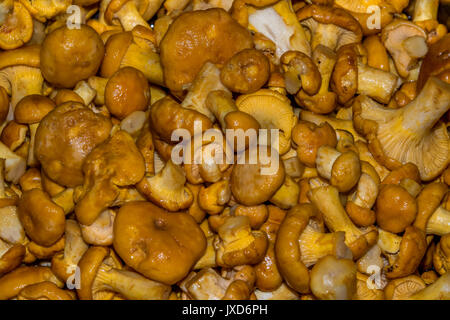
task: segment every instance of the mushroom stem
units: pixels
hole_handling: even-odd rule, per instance
[[[401,120],[403,117],[402,126],[413,134],[420,136],[424,136],[442,116],[446,112],[450,109],[450,85],[436,78],[430,78],[418,96],[410,103],[403,108],[399,109],[401,116],[395,118]]]
[[[13,111],[16,105],[23,97],[34,94],[41,94],[42,90],[43,81],[43,77],[39,68],[17,65],[19,66],[9,67],[4,69],[0,71],[0,81],[5,80],[10,83],[10,87],[4,89],[10,89],[11,97],[11,105],[13,109],[9,111]]]
[[[21,176],[25,173],[26,169],[26,160],[12,152],[7,146],[0,142],[0,158],[5,160],[4,166],[5,168],[5,177],[4,177],[6,181],[10,181],[16,184],[19,180]]]
[[[220,70],[214,63],[206,62],[195,78],[185,98],[181,104],[182,107],[195,110],[199,112],[208,117],[211,121],[215,120],[213,113],[207,108],[206,102],[208,95],[211,91],[220,90],[224,91],[228,93],[230,92],[222,83],[220,79]]]
[[[338,190],[336,187],[330,186],[325,186],[312,189],[310,192],[309,197],[312,202],[323,214],[325,223],[330,230],[330,231],[335,232],[341,231],[345,232],[345,243],[351,250],[355,259],[360,257],[375,243],[377,233],[369,229],[365,232],[362,231],[355,226],[347,214],[341,202]]]
[[[148,24],[139,13],[139,12],[134,1],[129,1],[123,5],[120,10],[115,13],[115,17],[119,19],[122,26],[125,31],[131,31],[135,26],[140,25],[150,29],[150,27]]]
[[[390,101],[392,96],[395,91],[401,84],[401,79],[393,74],[389,72],[376,68],[371,67],[362,63],[358,63],[358,93],[363,95],[367,95],[373,98],[378,101],[386,104]]]
[[[96,90],[89,85],[87,81],[81,80],[83,81],[78,82],[76,86],[73,91],[80,96],[83,100],[85,105],[88,106],[94,99],[96,95]]]
[[[88,83],[90,87],[94,89],[96,92],[94,103],[98,105],[104,105],[105,103],[105,91],[106,85],[109,79],[95,76],[93,76],[88,79]]]
[[[102,283],[102,288],[112,290],[121,294],[126,298],[132,300],[162,300],[167,299],[171,291],[171,287],[167,285],[148,279],[135,272],[120,270],[110,267],[105,264],[103,264],[99,269],[97,273],[96,280]]]
[[[440,236],[450,233],[450,211],[447,210],[441,206],[439,206],[431,216],[426,226],[426,233],[428,234],[432,234]]]
[[[276,55],[278,60],[286,51],[293,50],[299,51],[311,57],[311,49],[307,39],[303,28],[296,17],[290,0],[282,0],[271,6],[257,10],[249,14],[249,28],[262,34],[276,44]]]
[[[402,237],[390,232],[384,230],[380,228],[378,230],[378,240],[377,244],[385,254],[394,254],[398,253],[400,249],[400,245],[402,238]]]
[[[141,71],[149,81],[153,84],[162,85],[164,84],[162,68],[159,55],[148,48],[142,48],[135,43],[131,43],[126,53],[123,58],[121,63],[121,67],[129,66],[137,69]]]
[[[318,230],[309,224],[302,233],[299,239],[301,255],[301,260],[305,265],[307,267],[314,265],[318,260],[327,255],[332,255],[338,258],[352,258],[352,254],[351,252],[344,242],[345,236],[344,232],[323,233]]]
[[[39,123],[34,123],[29,125],[30,135],[30,141],[28,149],[27,165],[33,167],[37,165],[38,163],[34,153],[35,145],[35,138],[37,129],[39,125]]]
[[[415,294],[408,299],[413,300],[450,300],[450,273],[445,273],[447,274],[442,275],[438,280],[424,289]]]
[[[413,18],[413,22],[431,20],[437,20],[437,17],[439,5],[439,0],[416,0],[415,2]]]

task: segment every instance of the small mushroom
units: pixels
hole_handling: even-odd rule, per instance
[[[79,265],[81,276],[81,285],[88,289],[79,289],[78,294],[81,299],[97,299],[96,295],[104,291],[111,291],[120,293],[124,298],[132,300],[154,300],[167,299],[171,290],[170,286],[148,279],[135,272],[126,270],[121,270],[117,263],[111,263],[112,252],[108,253],[109,249],[102,247],[90,247],[80,260]]]
[[[206,131],[212,127],[212,123],[207,116],[204,115],[197,111],[181,107],[176,101],[168,97],[166,97],[159,100],[152,105],[150,113],[150,122],[152,130],[166,143],[175,144],[176,141],[172,141],[172,133],[177,129],[187,129],[192,137],[195,133],[194,126],[196,121],[201,124],[202,132]]]
[[[344,104],[350,101],[356,93],[369,96],[379,102],[387,104],[401,83],[399,77],[393,73],[369,66],[365,63],[363,58],[365,54],[364,49],[361,45],[354,44],[350,44],[340,48],[337,53],[337,59],[331,80],[331,89],[338,95],[338,99],[340,103]]]
[[[22,266],[12,271],[5,275],[0,278],[0,299],[5,300],[13,298],[17,296],[22,289],[30,285],[46,281],[49,281],[61,288],[63,284],[52,272],[50,268],[46,267],[34,266]]]
[[[124,67],[132,67],[142,72],[149,82],[160,85],[163,85],[163,73],[160,61],[160,57],[155,51],[154,37],[148,35],[149,29],[145,28],[145,32],[139,32],[136,30],[139,26],[133,29],[133,31],[121,32],[111,35],[105,43],[105,52],[100,71],[101,78],[110,78],[115,72]]]
[[[104,54],[104,46],[98,34],[90,27],[84,24],[79,27],[81,28],[69,29],[66,25],[53,31],[46,36],[43,43],[40,55],[41,61],[41,69],[44,77],[47,81],[56,86],[66,88],[73,88],[78,81],[88,78],[96,73],[99,67]],[[73,43],[77,43],[76,47]]]
[[[1,69],[0,80],[1,85],[11,97],[12,112],[18,101],[19,101],[24,97],[31,94],[41,94],[42,92],[44,79],[41,73],[40,64],[40,45],[31,45],[15,49],[0,52],[0,71]]]
[[[24,192],[18,203],[18,212],[20,220],[28,236],[35,242],[40,245],[49,247],[50,246],[60,239],[64,232],[65,224],[65,215],[63,209],[51,201],[50,197],[42,189],[31,189],[31,190]]]
[[[32,17],[29,12],[24,5],[20,2],[14,1],[13,4],[9,10],[10,12],[5,13],[5,17],[1,23],[2,27],[0,29],[0,48],[4,50],[9,50],[14,49],[20,47],[28,42],[32,38],[33,32],[33,21]],[[4,9],[0,9],[2,11]]]
[[[225,64],[221,71],[220,79],[225,86],[232,91],[246,94],[254,92],[260,89],[269,79],[269,61],[261,51],[253,49],[244,49],[231,57]]]
[[[330,255],[340,258],[352,258],[352,254],[348,247],[344,244],[345,236],[344,232],[326,233],[314,219],[310,219],[308,224],[301,234],[299,238],[301,256],[301,260],[307,268],[313,265],[318,261],[325,256]]]
[[[440,275],[443,275],[450,272],[450,233],[442,236],[439,242],[436,246],[435,251],[433,255],[433,265],[435,269]]]
[[[380,180],[378,175],[374,168],[368,162],[361,162],[362,172],[356,188],[355,192],[348,197],[346,205],[346,210],[351,219],[358,226],[363,227],[367,227],[375,223],[376,216],[375,212],[371,210],[377,198],[379,191],[379,186]],[[373,173],[366,173],[365,167],[370,167]]]
[[[124,131],[119,130],[109,138],[92,150],[85,160],[83,166],[83,170],[85,177],[83,185],[79,187],[75,199],[77,203],[75,207],[75,213],[79,222],[84,225],[91,225],[105,209],[113,205],[120,192],[119,187],[124,187],[134,185],[142,179],[145,173],[145,166],[143,158],[130,135]]]
[[[297,155],[301,163],[305,164],[309,167],[315,167],[315,163],[317,156],[317,152],[320,147],[324,145],[327,145],[334,148],[337,144],[337,138],[334,129],[326,122],[319,125],[306,121],[301,120],[292,130],[292,140],[297,146]]]
[[[120,23],[125,31],[129,31],[138,26],[142,26],[150,29],[150,27],[146,20],[150,19],[153,13],[145,14],[149,8],[154,13],[156,13],[156,10],[148,7],[153,7],[148,3],[151,1],[137,1],[129,0],[131,1],[111,0],[108,4],[104,13],[105,22],[112,25],[116,19],[120,21]],[[162,4],[157,1],[157,5]]]
[[[308,94],[304,89],[298,92],[296,96],[296,100],[298,104],[313,112],[320,114],[326,114],[332,112],[336,107],[337,96],[335,92],[329,90],[330,81],[336,62],[336,54],[329,48],[321,44],[319,44],[313,51],[312,58],[321,76],[321,82],[320,87],[317,93],[312,95]]]
[[[120,69],[110,77],[105,87],[104,96],[105,104],[111,114],[121,120],[122,120],[135,111],[144,111],[148,108],[148,104],[150,100],[150,91],[147,80],[142,72],[132,67],[125,67]]]
[[[222,299],[226,292],[226,290],[232,281],[231,279],[226,279],[220,276],[214,269],[210,268],[205,268],[195,274],[195,273],[190,275],[186,278],[180,286],[194,299],[201,300],[217,300]]]
[[[14,117],[16,122],[29,125],[30,139],[27,162],[27,166],[36,166],[37,162],[34,151],[35,147],[35,142],[36,132],[40,121],[51,111],[56,107],[53,101],[47,97],[40,95],[28,95],[22,99],[18,102],[14,111]]]
[[[206,188],[202,186],[199,192],[198,199],[199,206],[209,214],[211,215],[218,214],[223,211],[225,205],[230,201],[231,193],[230,184],[229,180],[222,180],[212,184]]]
[[[430,183],[424,187],[420,193],[417,198],[417,215],[413,225],[423,231],[425,231],[428,224],[430,218],[439,206],[442,200],[447,192],[448,188],[444,183]]]
[[[261,262],[266,252],[268,243],[267,236],[264,231],[252,231],[250,227],[250,221],[248,217],[242,216],[236,217],[228,217],[218,230],[218,234],[215,238],[213,243],[216,251],[216,262],[219,266],[230,267],[247,264],[256,264]]]
[[[78,274],[76,268],[80,259],[89,247],[83,239],[79,224],[75,220],[69,219],[66,222],[64,235],[65,239],[64,251],[54,255],[51,261],[51,268],[54,274],[60,279],[65,282],[72,280],[73,281]]]
[[[299,241],[300,236],[307,225],[310,218],[316,214],[316,210],[311,204],[303,204],[294,207],[289,211],[282,223],[278,232],[275,244],[275,252],[278,268],[281,274],[289,286],[301,293],[308,293],[310,289],[310,280],[309,271],[301,259],[301,251]]]
[[[253,155],[256,161],[254,164],[248,163],[241,163],[237,162],[233,167],[231,175],[231,190],[234,197],[240,204],[251,206],[261,204],[270,199],[282,185],[284,181],[285,175],[284,165],[276,157],[274,162],[273,159],[273,153],[277,152],[271,148],[269,148],[267,154],[271,161],[263,160],[267,163],[263,164],[259,154],[255,155],[256,151],[260,151],[257,149],[247,150],[242,156]],[[270,174],[264,174],[264,169],[274,171],[269,168],[276,165],[275,161],[278,161],[278,165],[274,172]],[[264,188],[258,188],[254,186],[264,186]],[[259,149],[267,147],[259,147]]]
[[[450,283],[450,272],[443,275],[436,281],[422,290],[413,295],[408,299],[412,300],[450,300],[450,289],[449,291]]]
[[[408,226],[405,230],[400,245],[399,251],[394,260],[390,265],[385,268],[387,278],[391,279],[408,276],[416,270],[425,254],[427,248],[427,244],[425,238],[425,233],[413,226]]]
[[[423,29],[411,22],[406,20],[396,19],[385,27],[382,32],[382,41],[394,60],[397,72],[403,77],[406,78],[409,74],[410,70],[416,66],[418,59],[422,58],[427,54],[428,48],[426,43],[427,35]]]
[[[409,298],[419,291],[423,290],[426,286],[423,280],[419,277],[415,275],[411,275],[409,276],[395,279],[390,281],[384,290],[385,296],[387,300],[405,300]]]
[[[297,118],[294,113],[292,107],[288,98],[270,89],[262,89],[254,93],[240,96],[236,101],[236,105],[240,111],[247,113],[257,120],[263,129],[279,129],[279,146],[273,146],[281,155],[286,153],[290,148],[290,141],[292,130],[297,122]],[[268,133],[268,141],[272,141]],[[265,144],[270,145],[270,143]]]
[[[355,226],[347,214],[343,207],[339,197],[339,193],[337,188],[333,186],[321,186],[311,190],[308,196],[313,204],[322,212],[325,223],[331,232],[345,231],[345,244],[349,247],[353,254],[353,259],[358,259],[363,255],[376,243],[378,233],[376,229],[371,227],[364,229],[360,229]]]
[[[323,144],[317,151],[316,164],[319,175],[324,178],[329,180],[331,184],[337,188],[341,192],[349,192],[358,182],[361,175],[361,166],[358,155],[352,151],[347,151],[342,153],[331,147]]]
[[[151,177],[145,177],[137,184],[137,188],[141,194],[143,194],[146,198],[164,209],[171,211],[179,211],[188,208],[192,203],[194,199],[191,191],[186,185],[186,177],[182,168],[169,160],[160,172]]]
[[[325,6],[321,6],[313,4],[299,9],[296,13],[297,17],[303,26],[308,29],[311,35],[311,44],[312,50],[316,49],[318,45],[323,45],[334,51],[347,44],[360,42],[362,38],[362,32],[361,27],[355,19],[346,11],[340,8],[336,8]]]
[[[303,53],[298,51],[287,51],[281,56],[280,61],[284,73],[284,77],[287,92],[291,94],[296,94],[301,88],[307,95],[315,95],[319,90],[321,86],[321,73],[310,57]]]
[[[332,256],[325,256],[315,264],[311,271],[311,292],[318,298],[324,300],[350,300],[356,292],[357,279],[356,276],[357,271],[356,266],[352,260],[346,259],[338,259]]]
[[[19,300],[75,300],[75,296],[73,292],[59,288],[57,285],[50,281],[46,281],[38,283],[29,285],[25,287],[18,293],[17,298]]]
[[[404,231],[406,227],[407,227],[413,223],[416,217],[417,211],[417,203],[415,198],[404,188],[399,185],[384,185],[381,189],[377,198],[376,207],[376,219],[379,226],[385,230],[395,233],[399,233]]]

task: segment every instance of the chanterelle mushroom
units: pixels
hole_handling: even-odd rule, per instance
[[[384,28],[382,34],[382,39],[386,48],[390,53],[395,63],[396,69],[401,77],[407,77],[411,69],[415,67],[419,59],[425,56],[428,50],[428,47],[426,43],[426,38],[427,36],[424,30],[415,24],[409,21],[399,19],[395,20]]]
[[[73,187],[83,183],[83,178],[82,165],[87,155],[99,144],[108,138],[112,126],[109,119],[95,113],[81,104],[74,102],[67,102],[52,110],[41,122],[36,133],[35,155],[48,177],[58,183],[67,186]]]
[[[419,168],[421,180],[431,180],[440,174],[447,166],[450,160],[450,142],[445,123],[434,126],[443,114],[450,108],[450,85],[432,76],[415,100],[404,107],[399,109],[390,109],[383,107],[366,96],[360,96],[353,105],[353,115],[355,128],[369,140],[369,149],[377,160],[388,168],[393,169],[404,163],[411,162]]]
[[[170,213],[148,202],[133,202],[123,205],[116,216],[114,227],[114,248],[125,263],[148,278],[168,284],[173,284],[182,279],[187,275],[191,268],[203,254],[206,248],[206,239],[204,234],[191,216],[185,213]]]
[[[62,87],[71,88],[79,81],[85,79],[95,74],[100,66],[104,53],[104,46],[98,34],[90,27],[86,25],[81,25],[80,28],[70,29],[66,26],[57,29],[50,33],[45,39],[42,45],[41,54],[41,69],[45,79],[56,86]]]
[[[310,5],[301,9],[296,12],[297,17],[305,28],[309,29],[311,36],[311,46],[313,51],[320,43],[332,50],[337,50],[341,47],[347,44],[360,42],[362,38],[362,31],[360,26],[357,21],[346,11],[340,8],[335,8],[324,6],[314,5]]]
[[[165,85],[170,89],[174,91],[181,91],[185,89],[190,85],[194,78],[205,62],[210,61],[214,63],[223,64],[236,53],[242,50],[253,46],[250,32],[238,24],[225,10],[217,8],[182,13],[170,26],[160,45],[161,57],[161,63],[163,67]]]
[[[119,187],[124,187],[136,184],[142,179],[145,173],[145,166],[143,157],[137,148],[132,138],[126,131],[118,131],[103,143],[99,145],[87,156],[83,165],[83,171],[85,175],[83,186],[79,186],[79,193],[76,197],[77,203],[75,209],[78,221],[82,224],[87,225],[91,225],[101,213],[104,210],[113,204],[120,192]]]

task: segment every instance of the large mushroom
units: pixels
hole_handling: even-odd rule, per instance
[[[209,61],[219,64],[223,64],[236,53],[242,50],[253,46],[250,32],[238,24],[225,10],[217,8],[182,13],[170,26],[160,45],[161,57],[161,63],[163,67],[165,85],[171,90],[176,91],[181,91],[187,89],[205,62]]]
[[[181,212],[175,213],[170,213],[148,202],[131,202],[122,206],[116,217],[114,225],[114,247],[118,254],[129,266],[150,279],[167,284],[173,284],[185,277],[196,262],[203,254],[206,248],[206,240],[204,234],[190,215]]]
[[[395,169],[403,163],[411,162],[418,167],[421,179],[428,181],[438,176],[447,166],[450,160],[449,152],[450,146],[446,125],[437,123],[442,115],[450,108],[450,85],[432,76],[428,81],[416,99],[401,109],[389,109],[382,106],[365,96],[360,96],[353,105],[353,116],[355,128],[369,140],[369,149],[377,160],[382,164],[391,169]]]
[[[74,187],[83,183],[83,177],[82,166],[85,159],[90,152],[99,144],[108,138],[112,126],[110,120],[102,116],[95,113],[81,104],[74,102],[66,102],[51,111],[41,122],[36,132],[35,149],[35,155],[48,177],[57,183],[65,186]]]

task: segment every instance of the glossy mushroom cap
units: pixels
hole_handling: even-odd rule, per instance
[[[102,116],[95,113],[81,104],[74,102],[68,102],[59,106],[49,113],[41,122],[37,130],[36,135],[35,155],[42,167],[44,171],[50,179],[61,185],[73,187],[83,183],[82,163],[93,148],[108,138],[112,126],[110,120]]]
[[[18,204],[18,212],[20,220],[28,236],[36,243],[43,246],[50,246],[60,239],[64,232],[65,228],[65,216],[64,211],[61,207],[54,203],[46,193],[40,189],[31,189],[31,190],[24,192]]]
[[[244,163],[237,162],[232,169],[231,178],[231,188],[233,196],[239,203],[250,206],[261,204],[270,199],[281,186],[283,184],[285,176],[285,171],[283,163],[279,158],[278,153],[274,160],[272,157],[276,151],[270,147],[262,146],[258,148],[267,148],[267,157],[271,159],[261,159],[258,150],[252,148],[244,152],[241,156],[249,159],[254,158]],[[267,173],[263,172],[267,169]]]
[[[77,82],[96,74],[104,55],[104,46],[100,37],[94,29],[84,24],[78,28],[70,29],[65,26],[58,28],[47,35],[42,45],[40,57],[41,70],[45,79],[52,84],[58,87],[69,88],[74,87]]]
[[[126,264],[150,279],[168,284],[173,284],[185,277],[197,261],[203,254],[206,248],[206,239],[203,232],[191,216],[182,212],[170,213],[148,202],[131,202],[122,206],[116,217],[114,225],[114,247],[119,256],[124,260]]]
[[[126,67],[118,70],[109,80],[105,89],[105,103],[111,114],[121,120],[130,114],[135,111],[144,111],[147,109],[150,98],[150,89],[147,80],[142,72],[132,67]]]
[[[47,97],[40,95],[28,95],[19,101],[16,106],[14,112],[14,118],[18,123],[27,124],[31,124],[40,122],[50,111],[54,109],[56,105],[52,100]]]
[[[218,64],[223,64],[236,53],[242,50],[253,46],[251,35],[249,31],[241,26],[224,10],[220,8],[214,8],[210,9],[181,13],[170,26],[166,34],[160,44],[161,58],[161,63],[163,67],[165,83],[168,88],[174,91],[182,91],[193,81],[196,75],[207,61]]]
[[[398,233],[404,231],[406,227],[414,221],[417,213],[417,204],[415,199],[403,187],[396,185],[385,185],[380,191],[376,204],[377,208],[376,207],[377,223],[383,229],[394,233]]]
[[[254,92],[258,90],[268,81],[269,77],[270,66],[269,61],[261,51],[253,49],[245,49],[235,54],[227,63],[226,63],[221,71],[221,80],[224,85],[233,92],[246,93]]]

